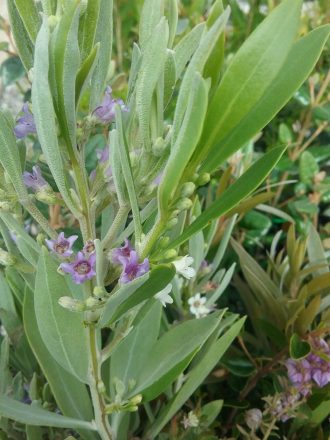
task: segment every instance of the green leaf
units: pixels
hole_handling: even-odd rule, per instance
[[[178,21],[178,1],[176,0],[166,0],[165,7],[165,14],[168,20],[169,26],[169,41],[168,46],[171,48],[173,45],[176,34]]]
[[[19,14],[27,32],[32,42],[35,42],[37,34],[41,24],[41,20],[36,4],[34,0],[14,0],[17,10]]]
[[[33,59],[34,45],[30,38],[28,33],[16,7],[15,0],[7,0],[7,3],[11,29],[20,58],[26,70],[29,71],[33,66]]]
[[[290,342],[290,357],[297,360],[304,358],[310,353],[311,349],[310,345],[308,342],[301,340],[299,336],[297,334],[293,334],[291,337]]]
[[[88,85],[91,76],[93,72],[98,59],[99,49],[99,42],[92,50],[80,68],[77,74],[75,86],[75,102],[76,106],[77,106],[84,90]]]
[[[306,184],[312,184],[315,176],[319,171],[319,167],[316,160],[313,155],[309,152],[308,151],[304,151],[301,155],[299,159],[299,175],[301,182],[305,183]]]
[[[200,415],[204,426],[210,426],[215,420],[219,414],[223,406],[224,401],[222,400],[215,400],[211,402],[210,402],[202,407],[201,410],[201,415]]]
[[[194,234],[205,227],[213,220],[228,212],[241,201],[254,191],[258,186],[266,177],[276,164],[286,149],[281,147],[276,147],[271,150],[255,163],[234,183],[227,188],[222,195],[207,208],[192,224],[185,228],[184,232],[181,235],[168,245],[168,248],[173,248],[183,243]]]
[[[34,72],[34,76],[32,88],[32,102],[39,142],[57,186],[66,204],[77,218],[80,218],[80,213],[72,200],[67,187],[66,174],[63,166],[60,148],[58,143],[56,122],[52,96],[48,80],[49,68],[49,53],[48,49],[49,41],[49,31],[47,21],[45,18],[38,35],[36,42]]]
[[[312,414],[309,420],[311,423],[317,426],[320,426],[323,421],[330,416],[330,400],[326,400],[322,402],[312,411]]]
[[[206,113],[208,100],[208,83],[202,78],[200,74],[196,73],[192,85],[190,92],[190,96],[182,125],[178,133],[176,141],[171,149],[171,153],[165,168],[161,183],[159,187],[158,194],[159,209],[162,216],[166,217],[166,213],[168,213],[168,206],[174,195],[186,166],[197,144],[201,134]]]
[[[138,117],[141,135],[144,146],[149,152],[151,148],[150,134],[150,127],[151,109],[153,96],[156,86],[163,71],[166,57],[166,49],[168,41],[168,25],[164,17],[162,18],[154,30],[151,38],[147,41],[143,52],[141,65],[138,76],[136,86],[136,109]]]
[[[136,386],[131,393],[131,395],[142,393],[144,397],[149,400],[160,394],[180,374],[196,351],[203,345],[211,334],[219,324],[219,313],[217,312],[203,318],[190,320],[173,327],[160,338],[151,349],[149,361],[137,378],[137,382]]]
[[[25,186],[22,179],[22,172],[18,149],[12,127],[9,122],[5,114],[0,112],[0,161],[3,167],[7,173],[20,199],[23,204],[28,201],[28,194]]]
[[[136,379],[138,375],[149,361],[150,352],[158,337],[162,312],[162,306],[160,302],[156,300],[150,305],[144,313],[144,316],[140,316],[143,310],[139,312],[137,325],[133,325],[133,329],[117,347],[111,357],[110,379],[114,380],[118,379],[122,381],[127,391],[130,381]]]
[[[81,20],[80,26],[82,35],[81,36],[81,42],[80,46],[81,50],[81,57],[83,61],[90,56],[93,48],[95,39],[97,26],[99,18],[100,12],[103,13],[100,9],[101,0],[88,0],[87,7]]]
[[[317,265],[322,264],[325,266],[315,270],[315,275],[321,275],[329,272],[329,266],[323,245],[320,237],[316,229],[312,223],[310,227],[307,240],[307,250],[310,263]]]
[[[51,355],[41,336],[39,331],[34,308],[34,301],[32,291],[26,290],[24,298],[23,315],[24,328],[30,345],[49,384],[55,399],[62,413],[66,416],[84,420],[91,420],[93,417],[93,412],[89,394],[85,385],[64,369]],[[87,440],[95,440],[95,435],[88,432],[82,432],[83,437]]]
[[[150,298],[163,289],[171,282],[175,274],[175,270],[173,265],[158,265],[147,274],[140,278],[138,278],[130,283],[121,287],[118,291],[113,294],[108,301],[100,318],[99,325],[102,326],[109,325],[119,319],[123,314],[143,301]]]
[[[84,383],[89,383],[88,370],[88,350],[87,331],[82,321],[82,315],[70,312],[59,305],[58,301],[61,297],[66,295],[69,291],[65,278],[57,272],[58,266],[51,256],[50,257],[44,248],[39,260],[37,270],[35,292],[35,308],[36,316],[41,337],[52,355],[60,364],[64,368]]]
[[[56,111],[59,123],[68,148],[74,151],[76,144],[76,134],[75,89],[76,79],[80,63],[80,55],[78,41],[78,33],[79,17],[82,6],[80,2],[72,2],[65,12],[53,33],[52,38],[52,62],[50,65],[51,69],[54,62],[55,73],[56,93]]]
[[[156,420],[148,430],[146,438],[156,438],[158,434],[161,430],[179,410],[200,385],[216,365],[239,333],[244,323],[245,318],[243,318],[231,326],[229,330],[222,336],[211,344],[201,360],[188,374],[187,378],[183,385],[178,392],[173,398],[162,410],[158,415]]]
[[[24,424],[35,426],[47,426],[74,429],[84,429],[96,431],[96,428],[92,422],[82,421],[56,414],[34,406],[30,406],[5,396],[1,395],[0,398],[0,415]]]
[[[205,29],[205,23],[201,23],[196,26],[185,36],[184,36],[174,48],[176,68],[176,79],[180,78],[182,73],[188,62],[195,52],[201,40],[203,33]]]
[[[100,7],[100,12],[97,27],[94,41],[94,45],[100,42],[99,56],[92,76],[91,85],[91,90],[90,107],[92,111],[99,103],[105,87],[106,82],[111,59],[113,35],[113,0],[101,0]]]
[[[143,6],[140,19],[139,36],[140,47],[144,50],[144,46],[148,43],[154,34],[155,27],[157,26],[161,18],[162,14],[162,0],[145,0]]]
[[[223,32],[229,17],[230,11],[228,7],[219,17],[212,26],[203,36],[197,49],[191,59],[184,76],[181,85],[174,116],[172,142],[174,144],[179,133],[188,103],[192,87],[196,77],[196,72],[202,74],[204,67],[212,52],[219,37]]]
[[[210,106],[201,142],[203,151],[210,152],[206,161],[208,170],[213,170],[227,157],[235,151],[232,146],[229,152],[229,147],[225,145],[223,139],[231,133],[262,97],[276,77],[288,54],[296,36],[298,29],[301,0],[285,0],[262,22],[246,41],[236,54],[227,69]]]
[[[226,100],[221,91],[223,90],[227,82],[221,82],[217,95],[213,101],[209,110],[207,120],[200,143],[205,149],[203,153],[209,150],[208,156],[202,167],[201,171],[212,171],[227,158],[241,147],[269,122],[286,103],[309,75],[318,59],[329,34],[330,26],[322,26],[297,41],[290,49],[289,53],[273,39],[277,49],[287,55],[281,66],[276,69],[277,74],[274,78],[273,74],[264,77],[265,86],[261,95],[259,89],[260,81],[254,78],[251,84],[251,96],[247,95],[248,89],[242,92],[239,100],[235,98],[231,103],[235,102],[233,110],[229,112],[229,107],[225,105]],[[232,86],[228,84],[228,94],[237,92],[236,83],[244,84],[237,77]],[[289,8],[293,7],[291,1],[285,1],[281,6],[289,3]],[[247,100],[247,108],[241,100],[244,96]],[[246,68],[237,66],[242,70],[245,79]],[[222,112],[219,116],[219,106],[221,106]],[[253,63],[250,59],[249,62],[252,68]],[[254,94],[253,87],[257,88]],[[230,123],[225,122],[230,118]],[[192,159],[197,161],[197,157]]]
[[[1,65],[0,70],[0,76],[1,74],[3,84],[5,87],[20,79],[20,78],[24,76],[25,72],[24,67],[19,57],[14,56],[14,57],[7,58]]]

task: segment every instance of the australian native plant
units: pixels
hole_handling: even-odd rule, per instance
[[[228,65],[224,65],[225,31],[231,8],[224,9],[221,0],[215,1],[206,19],[181,38],[177,37],[178,0],[145,0],[140,17],[139,41],[134,44],[127,88],[120,96],[112,87],[111,52],[113,36],[113,0],[7,0],[13,37],[33,90],[16,121],[6,111],[0,112],[0,230],[2,235],[0,314],[2,326],[0,368],[0,431],[10,438],[54,438],[58,432],[84,439],[126,439],[134,430],[144,439],[154,439],[207,377],[242,329],[244,318],[215,307],[221,291],[201,295],[200,284],[216,278],[236,217],[230,219],[212,267],[205,262],[220,216],[231,212],[263,182],[284,153],[285,144],[268,150],[217,197],[212,191],[206,199],[203,188],[233,154],[239,150],[271,120],[307,78],[316,63],[329,34],[330,26],[322,26],[299,38],[301,0],[285,0],[269,14],[234,55]],[[222,275],[222,290],[233,274],[233,266]],[[27,140],[39,154],[27,155]],[[32,222],[37,232],[33,237],[25,227]]]

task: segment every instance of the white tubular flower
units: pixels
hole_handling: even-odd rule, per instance
[[[195,277],[196,273],[195,269],[191,267],[190,267],[194,261],[192,257],[191,257],[187,255],[185,256],[172,262],[176,269],[176,272],[181,275],[187,279],[191,279],[191,278]]]
[[[154,298],[160,301],[164,307],[166,307],[166,303],[171,304],[173,303],[173,299],[169,294],[172,290],[172,286],[173,285],[169,284],[167,286],[156,294],[155,293]]]
[[[197,319],[205,316],[211,312],[211,309],[205,305],[206,301],[206,297],[201,297],[201,293],[197,293],[195,296],[191,297],[188,301],[188,303],[190,307],[189,309],[191,314],[195,315]]]

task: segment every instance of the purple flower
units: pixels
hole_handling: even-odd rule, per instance
[[[77,284],[81,284],[88,280],[92,279],[96,274],[95,269],[96,257],[95,253],[88,256],[84,256],[83,252],[78,252],[74,261],[70,263],[63,263],[59,266],[64,272],[72,275],[72,280]]]
[[[107,163],[105,162],[109,161],[109,147],[107,146],[103,149],[96,149],[96,154],[100,164]]]
[[[111,251],[110,258],[113,264],[124,264],[124,262],[129,260],[131,251],[133,251],[133,247],[128,239],[125,239],[125,243],[124,247],[116,248]]]
[[[93,111],[93,115],[94,113],[100,121],[107,124],[112,122],[115,118],[115,106],[116,104],[120,105],[123,111],[128,111],[127,107],[121,99],[116,99],[112,98],[112,91],[111,87],[107,87],[102,103]]]
[[[313,366],[312,374],[312,378],[318,386],[322,388],[323,387],[327,385],[330,381],[330,362],[327,361],[319,357],[318,358],[318,359],[314,361]]]
[[[85,244],[83,248],[83,253],[86,255],[88,255],[92,254],[95,250],[95,245],[93,241],[92,240],[88,240]]]
[[[120,277],[120,282],[124,284],[128,283],[137,278],[143,275],[149,271],[149,261],[147,257],[140,265],[138,262],[138,256],[135,251],[131,251],[129,257],[119,257],[120,261],[124,267],[123,271]]]
[[[38,165],[32,167],[32,173],[26,172],[26,170],[23,174],[23,181],[26,186],[26,187],[34,189],[35,191],[39,191],[43,188],[49,186],[45,179],[42,176],[40,168]]]
[[[73,253],[72,247],[74,243],[77,239],[78,237],[77,235],[73,235],[65,239],[64,232],[61,232],[56,240],[45,240],[47,245],[49,249],[50,250],[55,253],[62,257],[68,257],[72,255]]]
[[[290,359],[286,362],[286,366],[288,370],[288,376],[291,382],[297,387],[309,382],[311,379],[312,366],[307,359],[303,359],[298,361],[292,360],[294,359]]]
[[[16,124],[14,128],[14,133],[16,137],[16,138],[21,139],[28,135],[32,133],[36,133],[36,128],[33,115],[32,114],[29,109],[29,106],[27,102],[22,105],[23,106],[22,110],[23,116],[17,119]]]

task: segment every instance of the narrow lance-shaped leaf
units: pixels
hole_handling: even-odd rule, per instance
[[[22,179],[22,172],[18,149],[12,127],[9,124],[7,119],[5,115],[0,112],[0,161],[11,181],[20,199],[23,204],[28,201],[28,194],[25,186]]]
[[[11,29],[20,58],[26,70],[29,71],[33,66],[33,59],[34,45],[21,18],[15,3],[15,0],[7,0],[7,4],[9,16],[10,21]]]
[[[39,260],[37,268],[35,291],[35,311],[40,334],[49,351],[56,360],[69,372],[85,383],[89,383],[88,364],[89,366],[88,351],[88,345],[86,329],[82,321],[82,316],[61,307],[58,302],[61,297],[66,295],[69,291],[65,278],[57,272],[58,265],[44,248]]]
[[[90,107],[93,111],[99,103],[105,87],[106,82],[111,59],[113,35],[113,0],[100,0],[100,12],[95,35],[94,44],[100,43],[99,57],[92,76],[91,85]]]
[[[223,14],[220,15],[213,25],[203,36],[197,49],[191,59],[182,81],[175,111],[173,126],[172,144],[174,144],[178,135],[187,106],[193,82],[194,82],[196,72],[202,74],[205,64],[209,58],[219,37],[223,32],[230,14],[230,9],[227,7]]]
[[[154,29],[159,22],[162,16],[162,0],[145,0],[143,6],[140,19],[139,36],[139,42],[142,49],[144,49],[144,47],[150,39],[153,34]]]
[[[34,0],[14,0],[18,12],[24,24],[28,34],[32,42],[35,42],[37,35],[39,29],[41,24],[41,20]]]
[[[224,136],[220,135],[202,166],[201,171],[212,171],[231,155],[234,152],[241,147],[271,120],[276,114],[287,102],[307,78],[315,65],[329,36],[330,30],[330,25],[319,27],[300,39],[293,45],[286,58],[277,76],[268,85],[263,94],[254,105],[235,126]]]
[[[12,419],[21,423],[36,426],[46,426],[62,428],[96,430],[96,428],[92,422],[82,421],[70,418],[54,413],[45,410],[45,409],[33,406],[30,406],[3,395],[0,398],[0,415]]]
[[[61,411],[65,416],[83,420],[91,420],[93,416],[92,406],[86,385],[82,384],[79,380],[69,373],[52,357],[40,335],[34,309],[34,305],[33,292],[26,290],[24,297],[23,312],[23,317],[24,327],[29,343],[48,382],[57,403]],[[95,434],[85,431],[80,434],[87,440],[95,440]]]
[[[222,336],[211,345],[201,361],[189,372],[187,379],[179,391],[167,405],[162,410],[158,415],[155,421],[148,430],[146,438],[156,438],[159,432],[178,411],[194,392],[216,365],[239,333],[244,323],[245,319],[243,318],[236,323]]]
[[[208,208],[190,225],[184,230],[183,234],[170,243],[167,247],[172,248],[183,243],[195,233],[207,226],[209,222],[221,216],[230,210],[246,197],[253,192],[266,177],[276,164],[286,149],[282,147],[276,147],[271,150],[255,163],[234,183]]]
[[[152,37],[148,41],[143,52],[141,65],[138,76],[136,87],[136,106],[142,139],[146,149],[150,150],[151,146],[150,139],[150,126],[151,108],[153,95],[160,76],[163,70],[166,54],[166,50],[168,39],[168,25],[164,17],[162,18],[154,30]]]
[[[192,155],[200,137],[202,130],[208,102],[208,83],[202,78],[200,74],[196,73],[194,79],[187,108],[183,122],[176,141],[173,147],[167,164],[165,168],[161,183],[159,187],[158,198],[160,211],[164,214],[168,210],[168,205],[178,186],[181,177],[189,160]]]
[[[103,13],[100,9],[100,0],[88,0],[87,7],[84,14],[80,24],[81,28],[81,41],[80,45],[81,49],[81,57],[83,61],[89,56],[94,44],[97,26],[98,21],[100,12]]]
[[[47,20],[45,17],[37,38],[36,43],[34,71],[34,77],[32,87],[32,102],[39,142],[44,153],[49,167],[64,200],[75,216],[79,217],[80,213],[72,200],[69,192],[67,186],[66,178],[62,161],[61,153],[58,142],[54,108],[48,80],[49,66],[49,54],[48,50],[49,38],[49,32]]]
[[[98,43],[92,50],[80,68],[77,74],[75,86],[75,103],[77,107],[81,96],[84,90],[88,85],[90,79],[96,65],[98,59],[99,51],[100,44]]]
[[[80,2],[73,2],[67,9],[54,32],[55,38],[52,45],[53,51],[53,59],[55,71],[55,79],[57,91],[57,115],[60,126],[68,148],[70,149],[70,154],[74,154],[76,143],[76,133],[75,90],[76,78],[80,63],[80,55],[78,41],[78,29],[81,6]]]

